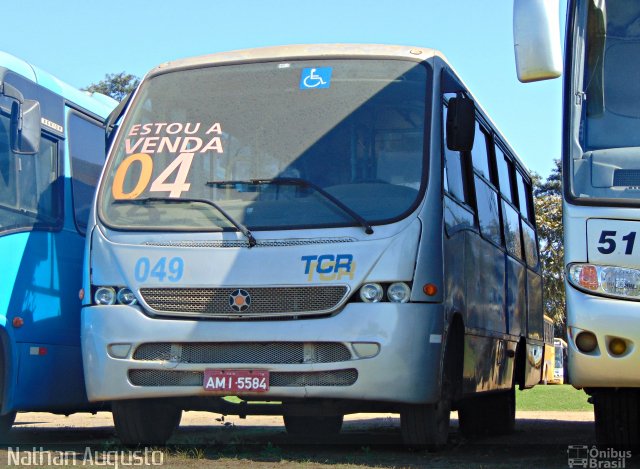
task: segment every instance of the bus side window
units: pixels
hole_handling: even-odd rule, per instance
[[[497,180],[502,200],[503,228],[503,233],[505,241],[505,246],[509,254],[518,259],[523,259],[523,255],[520,228],[520,218],[517,209],[512,204],[514,199],[513,195],[514,167],[512,162],[502,149],[496,143],[495,150],[497,173]]]
[[[499,146],[496,145],[495,150],[499,185],[500,191],[503,197],[510,202],[514,201],[512,194],[512,178],[513,164],[509,161],[507,159],[504,153]]]
[[[82,117],[78,114],[72,113],[69,118],[68,130],[69,134],[69,144],[72,178],[74,212],[76,225],[82,234],[86,231],[90,208],[94,196],[95,190],[105,159],[105,145],[104,130],[99,124]]]
[[[531,205],[532,203],[531,188],[529,184],[524,181],[522,175],[519,173],[517,173],[517,180],[518,196],[520,212],[523,217],[524,218],[530,221],[533,221],[532,217],[533,213]]]
[[[532,188],[530,184],[526,182],[521,174],[517,172],[518,196],[522,219],[521,222],[524,244],[525,255],[528,266],[534,270],[539,264],[538,251],[535,229],[535,222],[533,206]]]
[[[0,203],[5,206],[16,209],[17,205],[17,186],[15,182],[16,176],[16,170],[15,165],[16,159],[10,150],[9,131],[9,118],[4,116],[0,116]]]
[[[476,171],[484,177],[487,181],[491,181],[490,173],[489,156],[487,144],[490,139],[482,126],[476,120],[476,128],[474,141],[472,151],[472,156],[473,166]]]
[[[494,189],[476,174],[475,179],[475,185],[478,219],[482,236],[499,246],[501,245],[502,237],[500,231],[500,221],[498,203],[498,196]]]
[[[444,142],[446,142],[446,135],[444,135],[443,144],[444,151],[445,169],[444,187],[446,191],[460,202],[469,202],[469,195],[465,189],[465,177],[463,157],[460,152],[449,150]],[[443,105],[443,132],[446,132],[446,127],[445,125],[447,113],[447,107]]]

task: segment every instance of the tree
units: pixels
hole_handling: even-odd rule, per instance
[[[556,336],[566,337],[566,323],[564,255],[562,215],[562,191],[561,186],[562,176],[560,160],[555,160],[555,167],[544,183],[539,175],[534,175],[534,199],[540,246],[540,256],[542,265],[543,277],[544,313],[553,319],[556,329]]]
[[[105,79],[90,85],[82,90],[86,91],[102,93],[120,101],[129,93],[135,90],[140,81],[138,77],[124,72],[105,75]]]

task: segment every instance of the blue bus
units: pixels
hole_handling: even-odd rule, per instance
[[[105,118],[118,102],[106,96],[82,92],[12,55],[0,51],[0,255],[2,259],[0,282],[0,430],[6,432],[11,428],[17,411],[47,411],[63,413],[92,409],[86,398],[80,348],[80,316],[84,239],[95,186],[105,159]]]

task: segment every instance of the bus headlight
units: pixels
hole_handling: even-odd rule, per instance
[[[114,288],[110,287],[99,287],[95,292],[94,296],[94,300],[97,305],[111,305],[115,304],[116,300],[116,293]]]
[[[390,285],[387,290],[387,297],[391,302],[398,303],[407,303],[409,300],[411,291],[409,287],[406,283],[402,282],[397,282]]]
[[[383,289],[381,285],[376,283],[367,283],[361,287],[360,292],[360,297],[363,302],[369,303],[373,303],[380,302],[383,297]]]
[[[117,295],[117,300],[119,304],[128,305],[133,305],[137,303],[137,299],[133,293],[130,289],[125,287],[118,290]]]
[[[613,266],[603,266],[588,264],[570,264],[568,268],[568,279],[570,283],[579,289],[612,297],[640,300],[640,270]]]

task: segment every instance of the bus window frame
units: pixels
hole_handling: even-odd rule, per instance
[[[71,150],[74,141],[71,122],[72,118],[76,117],[89,124],[94,125],[104,133],[105,129],[103,122],[96,118],[71,107],[66,120],[67,145],[69,150],[69,172],[71,176],[70,182],[71,186],[70,192],[73,221],[77,231],[80,235],[85,236],[89,225],[88,220],[84,228],[78,222],[78,214],[76,206],[76,195],[74,187],[75,182],[74,171],[74,158]],[[93,205],[93,201],[101,176],[106,160],[106,138],[105,140],[104,157],[100,169],[100,173],[93,188],[93,195],[92,199],[89,203],[89,213],[86,215],[89,216]]]
[[[64,207],[64,185],[63,180],[64,169],[62,147],[62,140],[55,134],[47,131],[41,127],[40,136],[41,140],[49,141],[53,145],[54,159],[52,166],[55,170],[55,177],[52,183],[52,201],[54,208],[53,217],[48,221],[43,222],[39,221],[31,225],[22,226],[5,229],[0,226],[0,236],[5,236],[16,233],[37,231],[50,232],[58,232],[63,229],[65,212]],[[12,158],[38,158],[39,154],[33,155],[18,155],[9,149]],[[20,186],[16,177],[16,204],[19,199],[21,191]],[[9,119],[10,114],[4,107],[0,107],[0,115]],[[12,210],[21,211],[17,206]],[[44,147],[42,144],[40,151],[43,151]]]

